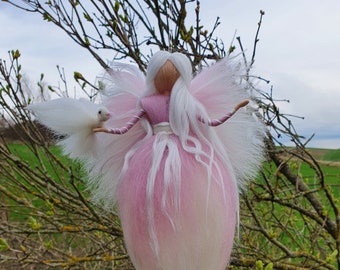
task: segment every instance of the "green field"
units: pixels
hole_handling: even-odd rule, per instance
[[[340,182],[340,149],[335,150],[329,149],[320,149],[312,148],[307,151],[318,161],[325,179],[326,183],[332,187],[336,196],[340,196],[340,190],[339,186]],[[39,166],[38,162],[40,162],[27,146],[20,144],[12,144],[8,147],[10,147],[12,153],[29,163],[32,168]],[[308,164],[301,161],[296,161],[293,159],[289,161],[290,168],[298,174],[302,175],[306,183],[312,185],[315,178],[315,171],[310,168]],[[50,151],[63,163],[78,169],[78,173],[81,166],[79,163],[72,161],[65,156],[63,156],[60,148],[56,146],[51,146]],[[50,161],[44,158],[44,154],[42,152],[40,155],[44,166],[52,178],[58,179],[58,172],[55,168],[51,167]]]
[[[84,173],[79,162],[70,160],[67,156],[62,155],[61,147],[55,146],[51,146],[47,149],[51,153],[47,153],[43,148],[31,148],[24,144],[10,144],[8,147],[13,156],[17,157],[22,165],[15,165],[19,168],[14,169],[12,173],[1,173],[0,176],[3,174],[3,179],[0,179],[0,184],[5,185],[9,192],[21,196],[31,202],[34,207],[43,211],[47,211],[46,205],[48,206],[46,199],[49,195],[49,188],[51,181],[56,184],[51,186],[56,186],[64,187],[74,192],[69,176],[71,171],[78,180],[76,185],[78,186],[79,190],[84,190],[84,183],[79,181],[84,175]],[[8,198],[8,202],[11,206],[12,210],[9,214],[9,219],[12,221],[24,221],[30,218],[29,212],[32,210],[28,207],[24,207],[13,200]],[[26,174],[27,168],[26,170],[25,163],[34,173]],[[41,180],[30,179],[30,176],[34,176],[35,173],[39,179]],[[43,194],[43,196],[37,196],[37,194]],[[17,190],[21,190],[21,194]],[[9,180],[3,180],[7,178]]]
[[[30,232],[40,231],[51,227],[52,222],[58,222],[59,226],[51,235],[44,235],[44,243],[52,243],[63,251],[65,241],[68,250],[71,245],[73,252],[79,252],[80,256],[93,251],[83,250],[84,243],[88,244],[89,239],[103,242],[103,233],[88,220],[83,220],[83,216],[78,213],[78,202],[86,209],[79,199],[78,194],[71,182],[71,172],[79,176],[75,181],[78,191],[84,191],[83,172],[79,163],[72,161],[62,154],[59,147],[53,146],[47,149],[41,148],[34,155],[29,146],[21,144],[10,144],[9,148],[11,153],[24,163],[13,163],[16,168],[18,164],[27,164],[43,177],[34,180],[20,173],[24,167],[19,167],[15,172],[15,179],[6,178],[13,184],[0,179],[5,187],[15,195],[28,201],[32,206],[18,203],[10,198],[0,197],[2,204],[9,209],[8,218],[11,223]],[[275,195],[277,200],[281,202],[302,207],[307,210],[313,211],[307,200],[300,194],[282,177],[272,162],[266,162],[263,172],[267,179],[260,174],[258,179],[249,187],[251,200],[253,209],[261,220],[261,224],[271,236],[263,237],[257,230],[257,225],[252,218],[249,218],[249,212],[247,208],[242,212],[242,223],[255,230],[248,229],[243,231],[242,240],[246,248],[242,251],[246,253],[254,249],[263,251],[271,257],[283,256],[281,250],[267,242],[269,238],[279,241],[283,245],[288,247],[297,257],[291,258],[292,262],[299,262],[307,258],[301,252],[309,252],[307,257],[332,259],[331,255],[334,249],[332,239],[317,223],[293,208],[267,199],[270,194],[267,188],[269,186],[278,191]],[[308,149],[309,152],[319,163],[327,188],[320,188],[320,182],[316,175],[316,171],[306,162],[301,159],[290,158],[287,162],[293,174],[300,177],[320,200],[326,213],[328,212],[331,219],[335,219],[334,212],[324,191],[330,191],[331,198],[340,198],[340,150],[316,149]],[[80,228],[79,224],[88,226],[90,239],[74,232],[68,233],[62,228]],[[53,181],[60,190],[65,189],[65,194],[70,194],[70,199],[75,198],[75,203],[69,202],[59,197],[58,189],[54,188]],[[88,192],[82,194],[87,200]],[[49,183],[45,188],[45,179]],[[337,264],[331,260],[330,264]],[[299,259],[298,254],[303,255]],[[22,189],[17,191],[18,186]],[[48,155],[50,150],[52,155]],[[54,155],[57,159],[52,159]],[[263,180],[268,180],[270,184]],[[76,220],[78,217],[81,221]],[[59,204],[63,200],[63,204]],[[106,245],[104,249],[106,253]]]
[[[340,149],[324,149],[312,148],[307,150],[312,154],[314,158],[320,161],[325,161],[340,162]]]
[[[323,149],[311,148],[307,150],[320,164],[325,177],[328,183],[335,184],[339,184],[340,180],[340,149],[332,150],[334,149]],[[40,161],[38,160],[28,147],[22,144],[10,144],[9,147],[12,153],[29,163],[32,167],[36,167]],[[60,148],[56,146],[51,146],[50,151],[57,156],[62,163],[71,165],[71,164],[79,169],[79,163],[73,162],[69,160],[66,156],[63,156]],[[309,168],[308,164],[302,163],[299,166],[299,172],[303,175],[305,179],[313,179],[315,172]],[[45,155],[41,154],[42,160],[46,169],[51,175],[53,177],[57,172],[50,166],[50,162],[48,160],[44,160],[44,156]],[[295,166],[294,161],[290,161],[291,166]]]

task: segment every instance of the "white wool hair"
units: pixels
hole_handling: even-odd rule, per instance
[[[173,87],[170,98],[169,111],[169,120],[172,131],[179,137],[183,149],[194,156],[197,162],[207,169],[207,175],[208,189],[206,195],[206,210],[208,207],[211,181],[216,181],[221,188],[226,203],[226,196],[223,181],[223,176],[219,167],[216,163],[216,156],[220,159],[229,170],[233,174],[222,145],[211,127],[198,119],[203,119],[205,123],[209,123],[207,113],[201,104],[193,97],[189,91],[190,84],[192,79],[192,69],[190,61],[184,54],[159,51],[152,58],[148,66],[146,81],[146,90],[142,97],[158,94],[154,84],[154,79],[160,69],[168,60],[172,62],[178,71],[180,75]],[[180,205],[181,167],[178,163],[181,159],[176,144],[173,143],[171,138],[160,134],[156,134],[156,139],[153,146],[153,158],[147,182],[147,195],[148,208],[147,212],[148,218],[148,227],[152,246],[156,255],[158,255],[158,241],[155,232],[153,220],[154,219],[152,202],[154,195],[155,178],[166,147],[169,151],[165,161],[164,176],[164,182],[165,188],[162,195],[162,208],[165,208],[165,202],[167,198],[168,186],[173,185],[175,192],[173,199],[173,204],[175,208],[174,216],[167,215],[171,224],[173,224],[173,229],[176,230],[173,220],[178,213]],[[152,128],[150,124],[146,119],[142,119],[148,130]],[[130,157],[136,149],[131,149],[129,155]],[[128,160],[127,158],[124,163],[127,164]]]
[[[207,112],[204,108],[191,94],[189,89],[192,78],[192,67],[189,60],[184,54],[178,53],[170,53],[166,51],[158,51],[152,58],[148,66],[146,81],[146,91],[143,97],[157,93],[154,83],[154,79],[157,73],[167,60],[171,61],[179,72],[180,76],[173,87],[170,98],[169,119],[172,130],[180,139],[183,148],[188,152],[193,154],[198,162],[204,166],[207,170],[209,178],[207,181],[211,181],[212,174],[212,170],[215,169],[214,180],[219,182],[223,189],[223,179],[219,167],[214,163],[217,155],[224,164],[233,173],[229,160],[222,144],[213,129],[206,124],[201,123],[203,122],[198,119],[202,119],[206,123],[209,121]],[[236,179],[235,180],[235,186],[237,186]],[[210,194],[208,190],[207,196]]]

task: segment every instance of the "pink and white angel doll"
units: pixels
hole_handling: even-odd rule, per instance
[[[238,77],[228,58],[223,59],[192,78],[192,68],[189,60],[184,54],[161,51],[153,56],[148,66],[146,77],[133,66],[124,64],[115,64],[101,80],[102,92],[105,97],[103,103],[112,117],[104,124],[88,127],[88,136],[92,139],[86,140],[83,152],[72,145],[72,141],[62,143],[66,152],[84,160],[89,172],[89,179],[95,201],[103,203],[106,208],[111,210],[116,204],[123,229],[126,246],[136,270],[224,270],[229,261],[238,220],[239,202],[239,193],[247,179],[254,177],[262,159],[262,137],[264,133],[263,126],[246,106],[252,98],[237,81]]]

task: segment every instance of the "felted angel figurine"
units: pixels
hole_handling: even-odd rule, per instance
[[[146,79],[134,66],[116,63],[100,81],[104,87],[103,93],[106,97],[103,103],[112,117],[101,126],[93,128],[88,143],[83,146],[87,152],[77,156],[84,160],[89,172],[89,179],[95,201],[103,203],[105,207],[111,210],[117,204],[128,252],[136,270],[223,270],[227,266],[232,248],[239,215],[239,193],[247,179],[254,177],[262,159],[262,146],[263,126],[252,113],[244,108],[252,97],[238,84],[236,74],[228,58],[223,59],[192,78],[192,68],[189,60],[184,54],[160,51],[153,56],[148,66]],[[68,154],[74,153],[72,145],[64,143],[64,148]]]

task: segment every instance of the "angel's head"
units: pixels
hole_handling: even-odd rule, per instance
[[[187,88],[190,83],[192,76],[192,70],[190,62],[188,58],[184,54],[178,53],[170,53],[166,51],[158,51],[152,58],[148,66],[147,73],[146,83],[147,83],[148,94],[153,94],[157,93],[161,94],[170,95],[174,86],[178,81],[182,81]]]
[[[180,75],[174,64],[169,60],[167,60],[159,70],[156,74],[155,78],[154,79],[154,85],[156,90],[159,94],[166,95],[170,95],[173,87]]]

